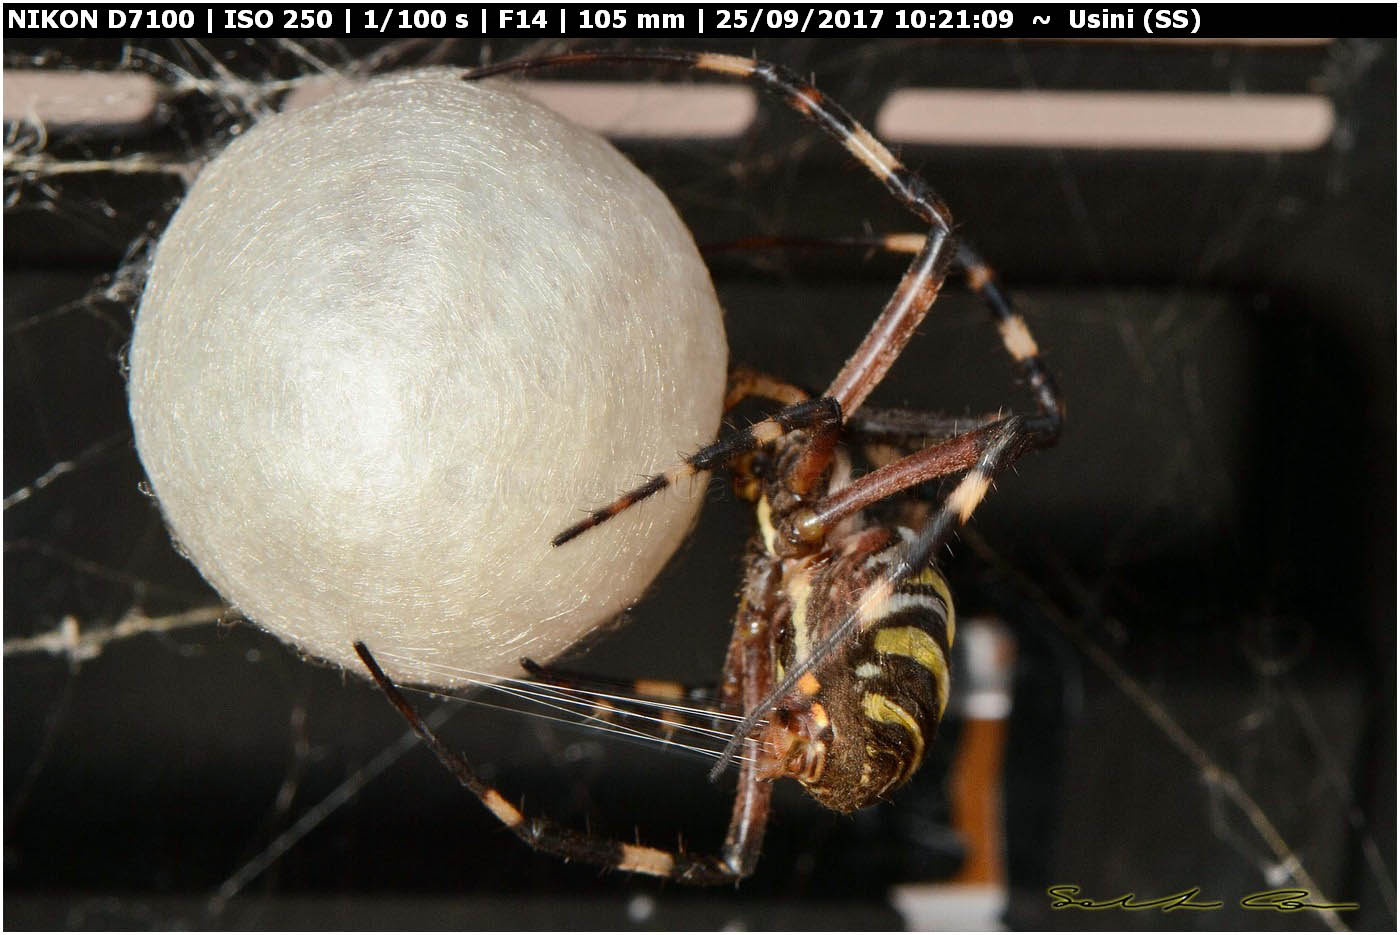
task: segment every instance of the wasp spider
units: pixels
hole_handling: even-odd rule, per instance
[[[700,472],[730,466],[740,494],[755,502],[758,529],[749,546],[744,582],[717,699],[720,709],[743,714],[713,775],[737,756],[740,774],[731,822],[721,852],[714,856],[626,843],[562,827],[544,818],[528,816],[435,737],[361,643],[355,648],[379,686],[443,763],[503,824],[530,846],[568,859],[691,883],[723,883],[749,875],[760,852],[774,778],[794,777],[822,804],[845,813],[877,802],[910,778],[919,766],[949,699],[948,654],[955,630],[949,587],[931,560],[958,526],[967,521],[995,479],[1028,450],[1053,444],[1061,429],[1063,406],[1025,322],[1010,307],[983,261],[954,235],[950,212],[933,190],[837,104],[784,67],[729,55],[664,51],[639,53],[584,52],[509,62],[470,71],[468,79],[560,65],[638,62],[677,66],[751,81],[768,90],[846,149],[928,228],[925,236],[888,238],[883,245],[915,256],[881,314],[830,385],[816,399],[782,381],[746,370],[733,374],[727,406],[754,395],[782,404],[773,416],[727,435],[555,536],[557,547],[666,487]],[[1035,399],[1035,412],[988,417],[972,424],[929,413],[861,411],[862,404],[892,365],[937,297],[948,271],[955,266],[985,302],[1007,351]],[[863,515],[864,509],[924,482],[961,473],[946,499],[914,529],[881,525]],[[855,478],[843,442],[919,439],[919,449]],[[537,670],[544,681],[565,679]]]

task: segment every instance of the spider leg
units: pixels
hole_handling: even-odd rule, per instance
[[[958,262],[964,270],[969,288],[982,298],[993,318],[1006,351],[1015,363],[1022,377],[1033,392],[1042,421],[1034,429],[1038,434],[1038,445],[1047,446],[1054,443],[1060,432],[1064,415],[1064,404],[1053,378],[1041,359],[1038,347],[1024,318],[1015,311],[1010,301],[1000,290],[993,271],[965,241],[958,246]]]
[[[792,546],[794,553],[803,551],[805,546],[822,541],[833,526],[858,511],[919,484],[968,469],[974,466],[987,447],[999,437],[1002,428],[1008,420],[1003,419],[970,431],[942,443],[923,449],[863,475],[810,507],[798,510],[779,525],[777,539]]]
[[[535,682],[560,688],[602,694],[617,694],[657,700],[690,703],[699,706],[711,706],[717,703],[717,689],[713,684],[689,685],[678,681],[657,679],[613,679],[539,664],[528,658],[522,658],[519,663]]]
[[[733,882],[742,876],[733,867],[746,865],[726,849],[725,856],[695,855],[624,842],[563,827],[545,818],[529,817],[493,787],[482,781],[464,758],[447,747],[423,721],[418,713],[383,671],[365,644],[356,641],[354,648],[379,688],[444,766],[508,829],[530,848],[604,868],[660,877],[687,883],[714,884]]]
[[[755,397],[772,400],[788,407],[807,400],[811,397],[805,390],[771,375],[746,366],[737,366],[730,371],[723,409],[727,413],[748,398]]]
[[[1063,419],[1064,406],[1053,379],[1040,358],[1037,345],[1025,321],[999,287],[993,270],[967,241],[960,238],[955,261],[964,276],[969,289],[979,296],[986,305],[1001,336],[1004,347],[1019,369],[1022,377],[1035,395],[1038,410],[1043,415]],[[759,236],[709,245],[702,250],[707,254],[723,252],[777,249],[863,248],[867,250],[900,254],[918,254],[926,244],[923,234],[904,232],[828,238]]]
[[[882,311],[860,344],[822,395],[838,400],[845,414],[853,414],[883,378],[901,353],[938,296],[955,250],[949,229],[935,227],[929,234],[921,251],[917,254]]]
[[[558,689],[557,702],[575,708],[591,707],[584,716],[588,722],[616,724],[628,734],[652,737],[666,743],[678,743],[687,747],[728,737],[730,724],[738,715],[720,708],[716,686],[688,686],[676,681],[653,679],[609,679],[540,665],[528,659],[521,659],[521,665],[530,675],[533,683],[547,689]]]
[[[901,453],[906,454],[952,439],[967,432],[990,424],[1004,417],[1002,413],[985,414],[981,416],[953,416],[938,412],[892,408],[864,407],[847,421],[844,427],[844,436],[853,442],[866,445],[883,444],[902,449]]]
[[[914,255],[921,249],[925,240],[924,235],[916,233],[871,234],[849,236],[823,237],[768,235],[755,235],[728,241],[711,242],[699,245],[701,255],[707,257],[723,253],[786,250],[860,249],[869,254],[879,252]]]
[[[883,469],[913,454],[949,441],[966,432],[989,425],[1004,417],[1004,413],[987,414],[979,417],[953,416],[927,411],[863,407],[844,428],[843,436],[848,444],[859,446],[872,469]],[[933,500],[919,496],[903,498],[896,511],[899,524],[912,529],[923,528],[934,506]],[[825,503],[817,505],[816,510],[831,509],[832,504]],[[829,525],[834,520],[828,519],[824,522]]]
[[[780,570],[773,563],[766,563],[745,584],[726,656],[721,692],[725,705],[750,713],[772,689],[776,642],[775,626],[766,613],[766,599]],[[724,851],[736,875],[748,876],[760,855],[770,809],[773,782],[760,779],[758,772],[758,743],[751,739],[745,739],[746,755],[742,761],[729,828],[726,835]]]
[[[971,434],[978,436],[979,455],[972,467],[945,499],[904,557],[900,575],[890,577],[901,577],[925,567],[936,552],[944,546],[956,527],[966,523],[996,479],[1009,468],[1027,451],[1044,446],[1049,433],[1058,430],[1058,421],[1052,416],[1027,417],[1013,416]]]
[[[598,509],[554,537],[553,544],[559,546],[654,494],[687,478],[726,464],[737,456],[762,446],[798,429],[814,429],[814,435],[837,433],[842,422],[840,406],[832,399],[823,398],[801,402],[785,407],[770,417],[734,432],[701,449],[675,466],[650,478],[606,506]]]

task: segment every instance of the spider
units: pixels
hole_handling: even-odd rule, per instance
[[[782,66],[720,53],[660,52],[583,52],[505,62],[466,72],[468,79],[563,65],[653,63],[748,80],[767,90],[850,152],[896,199],[928,225],[928,235],[885,238],[882,247],[915,254],[907,272],[860,344],[820,397],[753,370],[732,374],[726,408],[752,396],[782,404],[772,416],[726,435],[559,533],[552,541],[559,547],[644,499],[696,473],[729,466],[739,494],[755,503],[758,529],[749,543],[739,604],[719,691],[719,708],[743,714],[711,776],[739,758],[739,779],[729,828],[720,853],[711,855],[625,843],[527,816],[433,733],[361,642],[354,647],[378,686],[443,764],[512,832],[534,849],[607,868],[701,884],[734,882],[750,874],[760,853],[774,779],[794,777],[823,805],[845,813],[876,803],[912,777],[931,742],[949,698],[948,653],[955,633],[949,586],[931,561],[959,525],[967,521],[995,479],[1025,452],[1053,444],[1060,433],[1064,407],[1024,320],[1011,307],[977,253],[954,237],[950,212],[935,193],[841,107]],[[959,421],[932,413],[860,411],[929,310],[953,265],[985,302],[1008,354],[1035,398],[1035,412]],[[876,523],[863,510],[926,481],[961,473],[961,479],[916,530]],[[857,478],[843,443],[875,439],[922,446]],[[567,681],[528,665],[541,681]]]

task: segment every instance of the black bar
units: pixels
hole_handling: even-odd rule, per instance
[[[851,3],[754,3],[675,5],[602,2],[588,5],[439,3],[381,4],[132,4],[30,3],[5,5],[2,34],[9,38],[103,37],[240,38],[269,37],[399,38],[421,36],[493,38],[624,38],[725,40],[792,37],[1046,39],[1395,37],[1395,7],[1389,4],[1182,4],[1158,6],[1133,4],[1071,6],[1056,4],[907,4],[892,6]]]

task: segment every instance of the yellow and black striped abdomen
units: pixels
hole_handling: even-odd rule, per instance
[[[831,731],[821,777],[807,784],[810,792],[827,806],[845,812],[879,802],[914,774],[932,743],[950,695],[949,655],[955,629],[952,599],[945,579],[934,569],[902,580],[884,604],[872,613],[872,622],[830,663],[816,671],[819,688],[814,699],[830,717]],[[862,561],[865,583],[880,580],[899,549],[890,546]],[[812,607],[823,620],[840,611],[841,600],[826,605],[814,601]]]
[[[860,638],[852,657],[855,674],[867,692],[912,695],[921,707],[927,705],[935,727],[945,710],[949,696],[949,656],[955,633],[955,621],[950,591],[945,580],[932,568],[906,580],[896,588],[877,619]]]
[[[896,753],[902,766],[890,789],[908,780],[922,763],[925,750],[934,737],[948,701],[950,688],[949,659],[955,624],[951,597],[945,580],[932,568],[898,586],[878,619],[856,642],[850,660],[861,711],[866,720],[868,747]]]

